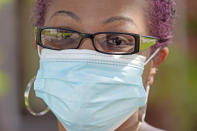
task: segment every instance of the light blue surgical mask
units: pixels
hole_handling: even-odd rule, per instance
[[[116,129],[133,115],[140,107],[145,107],[147,100],[147,93],[144,88],[142,80],[142,76],[144,68],[144,64],[148,62],[151,58],[145,62],[146,58],[141,55],[123,55],[123,56],[103,54],[95,51],[82,49],[78,50],[73,49],[69,50],[58,51],[43,49],[40,55],[40,65],[34,85],[36,96],[42,98],[67,131],[112,131]]]

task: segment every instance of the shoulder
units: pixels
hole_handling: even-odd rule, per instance
[[[142,124],[142,125],[140,129],[140,131],[165,131],[165,130],[154,127],[145,122],[143,123]]]

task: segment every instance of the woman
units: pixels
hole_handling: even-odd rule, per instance
[[[34,44],[36,45],[40,58],[40,67],[34,84],[34,88],[37,96],[43,99],[50,109],[58,119],[59,131],[114,131],[128,131],[137,130],[148,131],[161,130],[151,126],[144,122],[145,111],[149,88],[152,84],[158,67],[168,56],[168,50],[167,46],[172,38],[172,27],[174,15],[174,2],[170,0],[37,0],[34,6],[33,15],[33,22],[35,29],[35,34],[36,38]]]

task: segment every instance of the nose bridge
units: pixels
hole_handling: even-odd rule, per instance
[[[82,41],[81,41],[79,49],[84,49],[95,50],[95,49],[92,42],[93,42],[92,39],[92,38],[91,34],[85,34],[85,35]]]

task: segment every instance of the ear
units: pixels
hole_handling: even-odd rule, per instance
[[[169,51],[168,47],[165,47],[161,49],[155,57],[154,56],[152,68],[158,68],[160,64],[162,64],[165,60],[167,57],[169,53]]]
[[[157,72],[157,68],[158,68],[160,64],[162,64],[167,57],[169,53],[169,51],[168,47],[163,47],[165,48],[162,48],[154,58],[152,64],[148,78],[148,84],[151,85],[153,84],[154,80],[154,76],[155,76]]]

